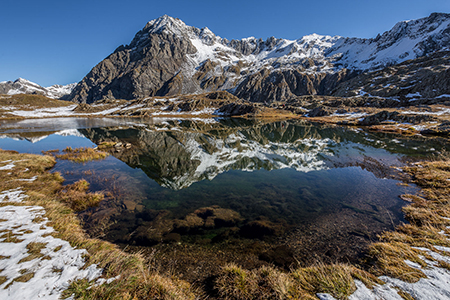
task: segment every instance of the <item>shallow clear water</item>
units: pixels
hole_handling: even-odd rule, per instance
[[[402,221],[401,207],[405,204],[397,197],[402,193],[415,191],[414,187],[401,185],[393,166],[402,166],[405,158],[427,156],[449,148],[445,140],[414,137],[407,138],[386,134],[376,134],[344,128],[317,126],[300,122],[263,123],[225,119],[210,123],[157,119],[144,121],[133,119],[61,119],[20,121],[0,124],[0,148],[38,154],[44,150],[91,146],[106,141],[129,143],[131,147],[111,150],[111,156],[104,160],[80,164],[58,160],[54,170],[62,173],[68,184],[84,177],[91,183],[91,190],[108,190],[113,192],[101,205],[80,215],[91,233],[118,243],[149,246],[161,243],[179,242],[208,244],[221,243],[228,239],[254,239],[275,243],[281,241],[299,253],[306,246],[317,249],[343,246],[354,247],[361,242],[375,239],[377,234]],[[337,258],[352,256],[348,251]]]

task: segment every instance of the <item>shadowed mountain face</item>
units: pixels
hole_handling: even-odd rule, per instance
[[[317,94],[328,95],[343,82],[366,70],[379,69],[445,49],[450,46],[450,14],[435,13],[426,18],[410,21],[399,22],[390,30],[372,39],[352,38],[311,35],[294,40],[277,39],[273,37],[266,40],[251,38],[229,41],[214,34],[207,28],[200,29],[186,25],[180,20],[165,16],[149,22],[134,38],[129,45],[120,47],[91,70],[72,92],[68,99],[77,102],[91,103],[101,99],[132,99],[158,95],[168,95],[197,93],[220,90],[227,90],[244,99],[261,102],[279,100],[287,100],[300,95]]]

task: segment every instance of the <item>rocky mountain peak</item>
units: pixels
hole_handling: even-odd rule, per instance
[[[177,34],[183,34],[189,27],[182,21],[180,19],[171,17],[167,15],[164,15],[147,23],[143,30],[144,31],[150,34],[153,33],[160,33],[164,31]]]
[[[31,86],[37,87],[41,88],[39,87],[41,86],[36,83],[30,81],[20,77],[14,81],[15,84],[19,84]]]
[[[383,33],[382,35],[370,41],[377,44],[377,49],[381,51],[382,50],[390,47],[397,43],[397,44],[402,43],[418,41],[424,37],[432,39],[439,35],[439,40],[445,43],[449,41],[450,37],[450,14],[440,13],[434,13],[427,17],[415,20],[401,21],[394,25],[392,29]],[[420,46],[412,50],[419,56],[425,55],[427,51]],[[446,34],[448,38],[444,38]]]

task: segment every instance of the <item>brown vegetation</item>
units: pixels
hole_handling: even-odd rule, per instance
[[[336,264],[326,265],[319,262],[317,265],[305,268],[299,268],[288,273],[283,272],[271,267],[264,266],[254,270],[246,270],[234,264],[230,264],[223,267],[221,274],[216,280],[215,287],[220,299],[318,299],[314,296],[318,293],[328,293],[339,299],[345,299],[355,291],[356,287],[353,279],[355,278],[360,280],[370,287],[383,283],[374,276],[353,266],[342,264]]]
[[[442,157],[439,161],[422,162],[406,168],[406,172],[413,176],[413,182],[422,188],[422,196],[404,195],[403,198],[409,200],[411,204],[403,208],[406,219],[411,223],[398,226],[397,230],[392,232],[385,232],[381,237],[381,241],[372,245],[369,250],[370,257],[376,262],[372,270],[376,275],[389,275],[410,282],[414,282],[425,276],[421,271],[410,267],[404,261],[408,260],[417,263],[424,267],[428,266],[421,257],[434,261],[425,251],[419,250],[413,247],[424,247],[440,253],[434,246],[450,246],[450,241],[442,232],[448,231],[447,227],[450,223],[450,173],[450,160]],[[442,266],[446,262],[436,261]]]
[[[109,153],[92,148],[86,147],[75,148],[67,147],[62,152],[62,154],[57,154],[60,152],[57,150],[51,150],[43,152],[44,154],[49,155],[54,155],[55,157],[60,159],[73,161],[79,163],[83,163],[89,161],[96,160],[100,160],[106,158],[109,154]]]
[[[62,202],[66,203],[69,207],[75,211],[82,211],[88,209],[86,208],[97,206],[99,202],[103,200],[104,196],[103,194],[98,192],[94,193],[87,193],[89,188],[89,184],[86,180],[82,179],[70,185],[66,185],[63,189],[58,192],[58,197]]]

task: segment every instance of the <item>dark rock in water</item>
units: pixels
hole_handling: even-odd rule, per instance
[[[267,236],[273,236],[280,235],[284,230],[282,226],[271,222],[267,220],[264,219],[252,221],[248,223],[241,227],[240,231],[240,235],[244,237],[252,239],[256,238],[261,239]]]
[[[132,232],[130,232],[130,239],[132,239],[135,244],[143,246],[150,246],[155,245],[163,241],[163,237],[171,233],[174,227],[174,221],[170,219],[166,218],[169,212],[165,211],[159,211],[158,215],[150,214],[147,219],[151,219],[151,221],[143,221],[139,222],[139,226]],[[142,216],[147,214],[141,214]],[[141,218],[138,219],[142,220]]]
[[[238,222],[242,220],[241,216],[238,212],[228,209],[221,208],[217,206],[212,206],[198,209],[193,213],[189,214],[182,220],[175,220],[175,231],[183,233],[192,232],[196,232],[200,230],[235,226]]]
[[[288,268],[293,265],[295,264],[294,253],[289,247],[284,245],[280,245],[275,247],[274,248],[259,255],[259,259],[272,263],[278,266]]]
[[[239,232],[239,228],[237,227],[232,227],[220,233],[213,238],[212,241],[214,243],[222,242],[223,241],[228,240],[231,238],[236,237]]]
[[[177,233],[170,233],[163,237],[163,241],[167,243],[177,243],[181,241],[181,235]]]

